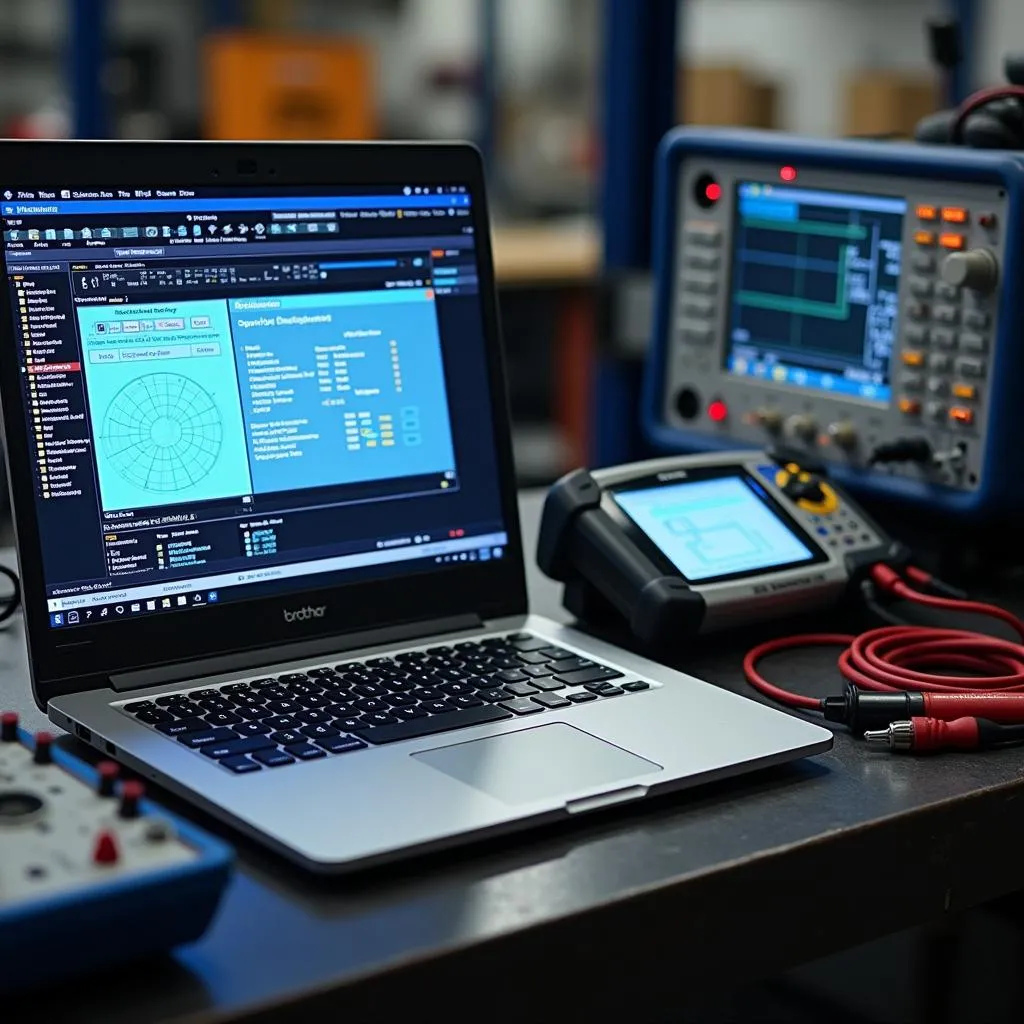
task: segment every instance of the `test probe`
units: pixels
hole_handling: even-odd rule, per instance
[[[1024,644],[964,629],[892,624],[855,635],[824,633],[804,634],[770,640],[751,649],[743,660],[746,680],[765,696],[790,707],[822,712],[826,720],[847,726],[874,748],[919,753],[948,749],[971,750],[987,749],[1024,740]],[[915,566],[904,568],[905,577],[883,562],[870,569],[868,589],[936,610],[987,616],[1005,623],[1024,641],[1024,621],[996,605],[970,600],[962,593]],[[794,693],[769,682],[758,668],[762,658],[784,651],[823,645],[843,647],[837,663],[845,682],[843,694],[817,698]]]

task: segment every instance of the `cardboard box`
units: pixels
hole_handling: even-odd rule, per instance
[[[373,66],[371,50],[361,42],[332,39],[328,41],[276,35],[266,36],[254,33],[230,33],[211,36],[205,44],[204,130],[209,139],[372,139],[377,134],[373,96]]]
[[[739,66],[725,65],[685,65],[680,78],[682,122],[690,124],[769,128],[777,127],[778,90],[775,84]]]
[[[939,84],[935,76],[924,74],[919,75],[880,70],[860,71],[848,80],[845,93],[844,133],[851,136],[911,137],[917,121],[942,106]]]

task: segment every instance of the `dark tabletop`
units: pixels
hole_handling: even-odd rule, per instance
[[[1024,750],[915,759],[870,753],[846,735],[837,735],[834,751],[802,762],[629,808],[337,882],[317,882],[200,816],[200,823],[233,840],[240,851],[239,867],[218,917],[202,941],[174,955],[75,984],[69,992],[33,997],[32,1007],[47,1006],[42,1019],[122,1024],[172,1020],[388,1020],[416,1005],[428,1019],[485,1012],[491,1019],[607,1016],[627,1010],[635,1020],[671,1015],[689,993],[760,976],[1019,888],[1024,860]],[[750,696],[740,670],[742,653],[757,639],[794,630],[791,623],[697,643],[678,667]],[[839,691],[834,649],[785,654],[765,667],[781,685],[816,695]],[[28,725],[43,724],[28,695],[19,619],[0,641],[0,703],[28,713]],[[533,569],[529,578],[533,610],[561,618],[558,589]],[[540,497],[522,499],[527,552],[533,550]],[[1012,588],[1001,603],[1024,611],[1024,589]],[[834,616],[823,624],[842,631],[863,625]]]

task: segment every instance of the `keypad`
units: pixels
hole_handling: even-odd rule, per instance
[[[127,715],[237,775],[340,755],[378,745],[564,708],[577,703],[650,689],[652,683],[626,679],[622,672],[523,632],[397,654],[393,659],[380,658],[293,671],[284,674],[116,705]]]
[[[719,250],[722,239],[722,230],[717,224],[701,221],[686,222],[683,229],[684,247],[684,265],[680,273],[680,284],[676,314],[678,318],[678,336],[686,348],[706,348],[714,342],[719,299],[719,280],[717,275],[699,272],[709,270],[716,270],[721,266]]]
[[[895,379],[899,388],[895,403],[902,416],[963,429],[977,425],[979,392],[975,382],[987,375],[991,324],[990,297],[939,279],[939,272],[945,252],[969,249],[968,229],[972,222],[971,211],[965,206],[949,207],[923,202],[915,207],[917,221],[913,229],[908,263],[911,270],[906,287],[902,321],[902,344],[897,355],[906,370]],[[954,226],[937,233],[934,229],[937,221]],[[924,389],[928,400],[922,404],[918,397]],[[951,407],[948,396],[958,401]]]

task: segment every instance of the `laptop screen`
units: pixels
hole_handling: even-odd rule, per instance
[[[499,560],[507,542],[495,455],[469,188],[454,181],[442,186],[233,190],[177,187],[3,192],[5,273],[12,307],[39,523],[49,625],[65,629],[414,572],[446,563]]]

